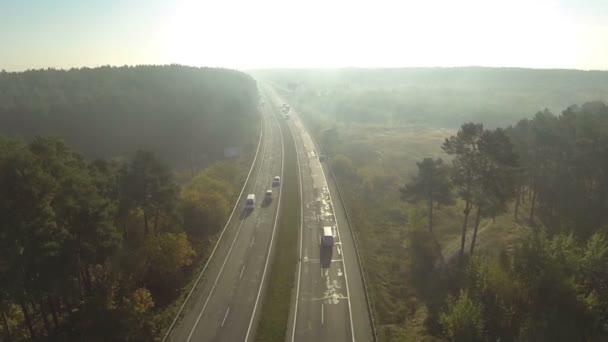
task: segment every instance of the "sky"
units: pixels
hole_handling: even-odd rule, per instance
[[[52,67],[57,68],[110,65],[159,64],[171,63],[241,69],[278,68],[391,67],[478,66],[593,69],[608,70],[608,0],[364,0],[170,0],[0,0],[0,68],[10,71]]]

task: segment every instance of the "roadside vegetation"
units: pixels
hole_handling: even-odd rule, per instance
[[[21,83],[21,88],[11,84],[15,101],[0,96],[1,120],[7,120],[6,112],[18,108],[17,103],[49,103],[26,100],[38,92],[36,86],[29,87],[33,79],[48,85],[65,84],[79,79],[77,88],[40,88],[42,93],[53,91],[64,92],[69,99],[59,107],[33,108],[19,112],[23,120],[28,117],[35,122],[17,127],[2,126],[2,131],[9,135],[20,135],[28,139],[0,136],[0,310],[0,336],[6,341],[47,340],[120,341],[153,341],[162,338],[213,246],[229,215],[247,173],[257,145],[258,126],[249,122],[240,140],[230,141],[229,134],[210,145],[197,146],[199,152],[209,157],[192,165],[187,154],[176,153],[168,162],[158,155],[181,149],[179,139],[188,139],[189,126],[184,122],[165,128],[175,139],[132,132],[134,138],[127,143],[112,140],[112,127],[120,124],[120,117],[108,109],[106,118],[90,115],[98,109],[100,94],[84,90],[100,84],[104,74],[110,83],[117,82],[116,97],[129,86],[131,77],[146,75],[157,79],[157,86],[167,78],[188,78],[188,71],[205,74],[204,70],[176,67],[110,68],[64,71],[38,71],[0,75],[0,83],[10,80]],[[174,111],[158,111],[147,116],[145,99],[155,103],[151,80],[135,92],[141,96],[110,103],[119,111],[131,111],[141,127],[153,127],[159,115],[173,120],[182,107],[176,106]],[[258,97],[255,88],[249,88],[247,78],[230,71],[211,70],[211,80],[227,84],[222,93],[207,104],[214,107],[220,101],[246,96]],[[66,108],[73,108],[74,121],[66,121],[80,128],[52,131],[82,145],[70,146],[60,138],[30,135],[51,131],[37,131],[38,118],[57,128]],[[216,114],[254,117],[257,108],[244,101],[242,109],[215,107]],[[145,151],[137,148],[142,138],[154,138],[166,148],[159,151]],[[238,146],[242,143],[241,158],[224,160],[219,146]],[[194,122],[219,125],[205,117],[206,106],[200,113],[194,108],[189,109]],[[193,87],[190,97],[210,98],[204,89]],[[241,94],[230,94],[229,88],[237,84],[243,79]],[[178,101],[169,89],[163,101]],[[105,135],[105,145],[96,150],[96,140]],[[78,107],[81,99],[88,99],[92,108]],[[110,159],[92,157],[104,153],[118,157]],[[86,82],[86,77],[98,77],[97,81]]]
[[[455,127],[450,123],[443,125],[431,115],[428,122],[381,120],[360,121],[357,115],[350,119],[348,110],[340,117],[331,103],[337,98],[313,96],[307,103],[303,89],[317,94],[340,87],[328,81],[316,90],[304,77],[302,82],[287,77],[274,82],[313,129],[334,170],[352,216],[370,292],[371,303],[381,341],[449,340],[454,341],[602,341],[608,338],[607,280],[608,256],[606,177],[608,170],[608,108],[604,102],[591,102],[578,106],[569,106],[573,101],[556,108],[557,101],[543,104],[543,98],[558,98],[553,91],[539,97],[534,110],[512,113],[498,120],[490,114],[477,120],[464,114],[466,124]],[[591,89],[602,89],[592,78],[607,75],[572,72],[587,75],[576,87],[590,87],[587,92],[552,83],[548,88],[563,87],[561,102],[580,97],[589,100],[606,98]],[[355,88],[371,97],[387,82],[369,82]],[[376,112],[387,112],[394,102],[392,98],[374,105]],[[345,98],[355,98],[360,93],[344,90]],[[503,92],[525,95],[517,86]],[[533,103],[538,90],[526,95],[527,102]],[[492,101],[508,101],[500,91]],[[552,108],[527,117],[545,106]],[[513,109],[522,104],[513,102]]]

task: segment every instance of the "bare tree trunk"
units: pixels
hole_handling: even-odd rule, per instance
[[[6,337],[8,342],[12,342],[13,341],[13,337],[11,328],[10,326],[5,312],[4,311],[2,312],[3,322],[5,327]]]
[[[73,312],[73,306],[71,302],[70,304],[70,300],[68,296],[66,295],[67,296],[62,296],[61,301],[63,304],[68,315],[68,317],[71,317]]]
[[[160,214],[160,209],[157,209],[155,214],[154,223],[154,230],[153,234],[158,234],[158,229],[157,231],[158,223],[158,218]]]
[[[52,336],[52,332],[49,320],[48,319],[48,315],[46,311],[44,306],[44,302],[41,297],[41,299],[39,303],[40,312],[39,312],[41,316],[42,317],[46,332],[47,332],[47,336],[50,337]],[[32,302],[32,305],[34,305],[34,302]]]
[[[143,212],[144,228],[144,236],[148,237],[149,233],[148,219],[146,210],[144,208]]]
[[[80,300],[84,300],[85,295],[87,294],[86,289],[86,284],[84,279],[84,275],[82,271],[81,249],[81,244],[80,237],[78,237],[77,242],[77,246],[76,255],[77,259],[78,275],[78,286],[79,290]]]
[[[27,304],[25,302],[21,296],[19,303],[21,307],[25,319],[26,325],[29,331],[31,339],[33,340],[36,338],[36,334],[33,327],[32,318],[27,308]]]
[[[44,311],[42,305],[36,305],[36,303],[33,298],[30,301],[30,303],[32,308],[32,312],[37,315],[41,317],[43,320],[44,325],[47,332],[47,336],[50,336],[50,325],[48,319],[44,313]]]
[[[517,221],[518,219],[518,214],[521,201],[523,188],[522,186],[518,186],[516,189],[516,199],[514,211],[514,220]]]
[[[48,295],[47,298],[48,303],[51,313],[53,320],[55,330],[59,330],[59,326],[57,308],[51,295]]]
[[[531,205],[529,217],[529,221],[533,222],[532,221],[534,217],[535,213],[536,199],[537,195],[535,190],[533,190],[532,193]]]
[[[88,294],[86,282],[84,273],[83,272],[81,264],[80,257],[78,257],[78,276],[79,296],[81,301],[84,301],[84,299]]]
[[[461,260],[464,256],[464,251],[466,239],[466,233],[468,221],[468,218],[470,213],[471,207],[471,202],[467,201],[465,206],[465,210],[463,211],[464,215],[464,219],[462,227],[460,255]]]
[[[478,205],[477,210],[475,224],[474,230],[471,243],[470,250],[470,255],[472,256],[473,254],[476,241],[476,239],[478,231],[478,227],[480,222],[481,212],[481,205]]]
[[[85,279],[87,288],[89,294],[92,293],[93,287],[91,278],[90,269],[87,264],[83,266],[84,269],[83,274],[85,275]]]
[[[429,215],[428,219],[429,225],[429,230],[432,234],[433,232],[433,199],[432,188],[429,192]]]
[[[127,220],[126,217],[123,226],[123,233],[125,241],[129,241],[129,237],[127,224]]]

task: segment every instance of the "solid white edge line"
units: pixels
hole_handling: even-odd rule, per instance
[[[297,149],[297,144],[293,130],[288,122],[287,125],[291,133],[292,137],[294,141],[294,146],[296,149],[298,171],[299,177],[300,200],[301,206],[300,219],[300,236],[298,268],[297,279],[296,284],[296,295],[294,312],[292,329],[291,340],[292,342],[295,341],[295,334],[297,322],[297,317],[299,298],[301,275],[302,260],[303,242],[304,206],[303,197],[302,176],[300,162],[300,154]]]
[[[225,315],[221,324],[221,327],[223,327],[228,316],[230,309],[230,308],[229,306],[225,314]]]
[[[219,272],[200,312],[190,332],[186,342],[190,341],[204,312],[209,301],[213,293],[222,274],[224,268],[230,256],[243,224],[245,220],[241,220],[238,229],[229,249],[227,254],[223,262]],[[263,148],[261,165],[255,180],[253,188],[253,192],[255,193],[263,167],[265,164],[265,159],[268,141],[266,138],[264,141],[264,148]]]
[[[236,209],[239,205],[243,193],[253,170],[258,157],[262,139],[264,135],[264,118],[262,114],[260,125],[260,135],[256,152],[247,176],[231,213],[210,255],[202,270],[196,280],[192,288],[177,313],[175,317],[163,338],[161,342],[165,342],[171,333],[185,306],[188,302],[192,294],[198,285],[202,277],[214,255],[216,250],[220,243],[225,232],[231,221]]]
[[[325,304],[321,303],[321,323],[323,326],[324,322],[324,305]]]
[[[344,275],[346,286],[347,298],[349,313],[352,341],[354,342],[355,340],[354,328],[352,316],[352,312],[349,287],[345,260],[347,259],[344,251],[342,248],[342,256],[344,268]],[[339,225],[335,211],[335,208],[329,187],[327,178],[321,165],[321,169],[328,189],[328,194],[331,202],[337,229],[338,239],[341,241]]]
[[[273,244],[276,231],[276,227],[278,220],[280,210],[282,191],[282,184],[279,190],[279,201],[277,206],[277,210],[270,243],[264,268],[262,275],[262,280],[259,287],[250,321],[248,327],[246,335],[244,341],[247,342],[248,341],[251,330],[256,313],[257,307],[263,286],[265,280]],[[284,160],[285,154],[283,133],[276,115],[273,115],[273,117],[279,126],[279,130],[281,138],[281,157],[281,179],[284,180]]]

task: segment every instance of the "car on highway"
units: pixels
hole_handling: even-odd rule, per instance
[[[319,161],[321,162],[325,161],[326,157],[324,154],[320,154],[319,157]]]
[[[270,190],[266,190],[264,198],[264,202],[267,203],[271,202],[273,198],[273,193],[272,189],[268,189]]]
[[[255,206],[255,194],[249,194],[247,197],[245,205],[245,209],[249,210],[253,210]]]
[[[280,176],[276,176],[273,178],[272,185],[273,186],[279,186],[281,184],[281,180]]]

